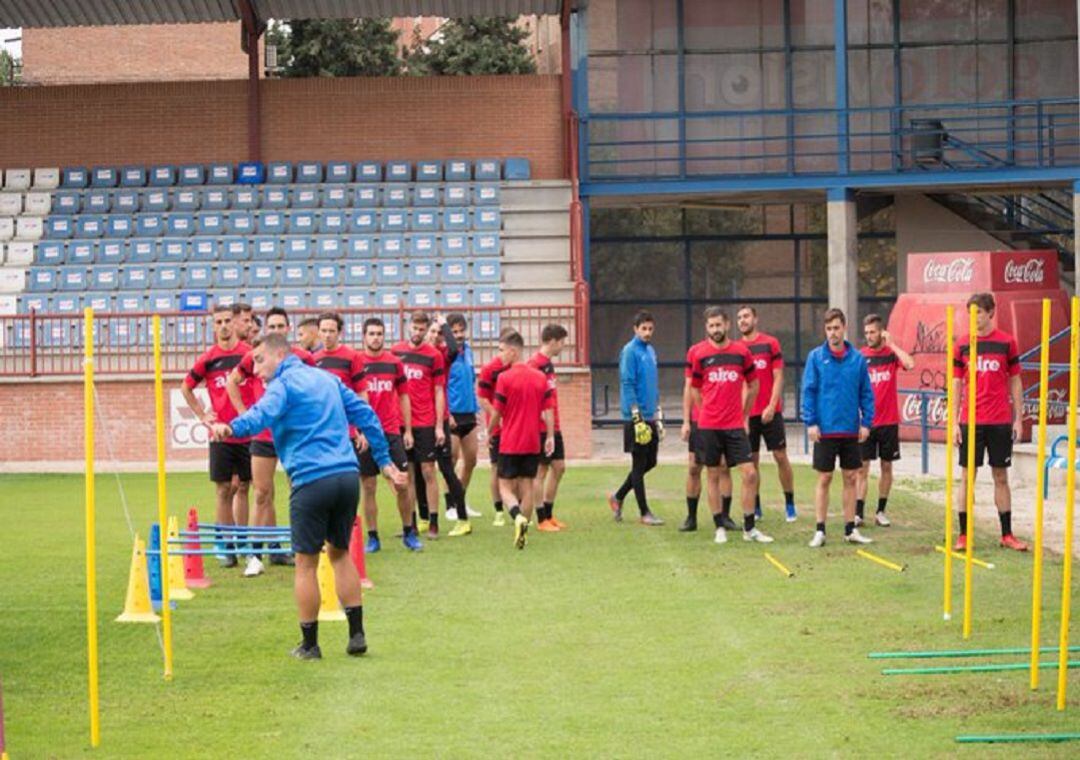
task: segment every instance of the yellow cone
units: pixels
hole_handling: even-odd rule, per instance
[[[169,595],[171,600],[190,600],[194,598],[194,593],[186,587],[183,557],[172,553],[174,549],[179,550],[182,545],[177,543],[169,543],[170,556],[168,561],[169,567]],[[179,538],[178,522],[175,516],[170,516],[168,520],[167,540],[174,542]]]
[[[321,599],[318,617],[318,621],[343,621],[347,619],[340,605],[336,590],[334,575],[327,553],[323,550],[320,554],[317,572],[319,590]]]
[[[158,622],[160,618],[153,612],[150,597],[145,545],[142,539],[136,536],[134,543],[131,565],[129,575],[129,581],[123,613],[115,620],[119,622]]]

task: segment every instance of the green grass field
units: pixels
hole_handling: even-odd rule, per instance
[[[1070,677],[1071,707],[1063,716],[1052,708],[1056,671],[1044,671],[1042,691],[1029,692],[1026,672],[886,679],[865,655],[872,650],[961,647],[960,624],[941,622],[941,556],[930,548],[939,534],[940,508],[901,491],[889,503],[895,527],[867,531],[880,540],[870,550],[911,566],[901,575],[858,558],[840,540],[842,525],[834,518],[825,550],[806,548],[812,526],[804,498],[801,521],[790,527],[780,518],[774,473],[767,467],[764,479],[770,509],[762,527],[778,538],[771,551],[797,573],[788,580],[764,560],[761,548],[738,540],[717,548],[708,529],[686,536],[674,528],[683,515],[682,469],[672,465],[649,476],[654,508],[670,522],[659,529],[613,523],[602,497],[622,475],[613,467],[577,468],[568,473],[557,512],[572,528],[562,535],[531,534],[526,552],[512,550],[510,529],[491,528],[484,470],[474,482],[471,501],[486,511],[469,539],[441,539],[414,556],[390,538],[393,511],[385,501],[384,551],[367,562],[377,588],[365,597],[370,650],[366,658],[345,657],[345,623],[321,625],[324,661],[300,663],[286,655],[298,638],[288,568],[274,568],[256,580],[209,566],[215,585],[179,607],[174,618],[176,680],[163,683],[161,653],[153,626],[112,623],[122,607],[131,546],[113,475],[98,477],[98,541],[103,745],[90,751],[86,702],[82,479],[77,476],[0,476],[0,667],[11,758],[304,757],[763,756],[924,756],[988,751],[954,745],[955,734],[1076,731],[1080,723],[1080,677]],[[1028,639],[1031,556],[999,552],[985,534],[979,554],[999,564],[994,572],[976,568],[975,633],[969,646],[1026,646]],[[197,503],[208,516],[211,492],[203,474],[184,474],[168,481],[174,515]],[[127,474],[121,477],[140,533],[154,520],[154,478]],[[1049,557],[1043,644],[1056,643],[1060,558]],[[1075,756],[1077,744],[999,747],[992,751],[1032,757]],[[810,495],[811,472],[798,469],[798,494]],[[956,608],[960,609],[961,572],[957,567]]]

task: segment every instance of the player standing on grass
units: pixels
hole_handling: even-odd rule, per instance
[[[252,481],[255,498],[253,524],[257,526],[273,526],[277,525],[274,498],[274,477],[278,459],[271,432],[268,428],[254,436],[250,444]],[[241,389],[247,384],[251,386],[250,396],[256,401],[264,394],[264,385],[254,370],[254,350],[248,352],[237,366],[229,373],[226,383],[226,390],[232,404],[239,415],[248,409]],[[266,333],[287,335],[289,330],[289,319],[286,310],[280,307],[272,307],[266,314]],[[264,572],[261,557],[262,543],[254,543],[253,548],[254,552],[249,558],[243,574],[247,577],[254,577]],[[302,348],[294,346],[290,350],[306,364],[314,366],[313,356]],[[270,554],[270,564],[275,565],[289,565],[292,561],[287,555]],[[272,550],[281,550],[280,543],[271,543],[268,547]]]
[[[350,386],[370,404],[378,416],[386,438],[391,462],[403,473],[408,473],[407,451],[413,444],[411,405],[407,391],[404,367],[400,359],[384,347],[385,325],[382,319],[371,317],[363,323],[364,351],[359,353]],[[362,490],[362,505],[367,528],[366,553],[375,553],[381,550],[378,526],[376,493],[380,468],[369,447],[361,452],[359,461]],[[393,487],[403,530],[403,543],[407,548],[415,550],[416,539],[408,484]]]
[[[915,367],[914,359],[892,341],[890,334],[884,330],[881,315],[871,314],[864,319],[864,333],[866,345],[860,350],[867,361],[870,380],[875,400],[874,423],[867,439],[861,446],[862,464],[857,481],[856,526],[863,524],[871,461],[880,458],[880,476],[878,488],[879,495],[875,521],[878,526],[886,527],[891,524],[885,513],[893,478],[893,462],[900,459],[898,388],[898,373],[901,368],[909,371]]]
[[[489,432],[501,425],[498,464],[499,485],[502,498],[515,525],[514,546],[523,550],[534,506],[534,489],[541,453],[551,456],[555,448],[553,394],[542,372],[521,362],[524,345],[521,335],[515,331],[506,331],[500,338],[500,354],[505,370],[498,376],[494,396],[494,413],[489,423]],[[542,434],[546,437],[542,448],[540,443]]]
[[[490,424],[495,417],[494,398],[495,387],[499,376],[507,367],[497,353],[491,360],[482,367],[477,388],[477,394],[480,405],[484,411],[487,428],[489,460],[491,468],[490,479],[490,490],[493,502],[494,514],[493,526],[500,527],[505,526],[504,507],[499,485],[498,468],[499,447],[501,430],[498,425]],[[508,328],[502,331],[500,337],[513,331]]]
[[[542,499],[542,505],[538,509],[538,531],[556,532],[568,527],[553,516],[554,505],[560,483],[565,471],[565,446],[560,426],[556,378],[553,359],[558,358],[564,346],[568,333],[562,325],[548,324],[541,331],[541,348],[528,360],[528,365],[542,372],[546,378],[552,397],[555,445],[550,455],[546,454],[546,433],[541,432],[541,457],[535,486],[537,498]]]
[[[245,342],[250,348],[253,334],[257,334],[254,315],[252,307],[248,303],[238,302],[232,306],[233,320],[233,331],[238,340]],[[238,524],[247,525],[250,511],[250,483],[239,483],[233,498],[233,512],[237,518]]]
[[[991,293],[977,293],[968,298],[967,307],[976,306],[977,355],[975,401],[975,472],[983,464],[984,453],[988,455],[994,486],[994,499],[998,512],[1001,531],[1000,546],[1019,551],[1026,551],[1028,546],[1013,535],[1011,524],[1011,492],[1008,477],[1013,445],[1022,435],[1022,386],[1018,346],[1014,336],[994,327],[995,300]],[[959,551],[965,551],[967,521],[966,502],[968,427],[966,423],[968,404],[968,372],[971,340],[968,334],[957,341],[953,362],[957,398],[961,399],[954,436],[959,448],[961,473],[959,503],[959,534],[955,547]]]
[[[453,460],[457,465],[456,473],[461,484],[463,494],[467,494],[472,474],[477,462],[479,427],[477,416],[480,408],[477,396],[475,365],[472,350],[467,338],[467,322],[463,313],[455,312],[447,316],[444,337],[448,348],[447,389],[447,403],[451,416],[451,451]],[[466,517],[480,516],[475,512],[471,512],[467,504],[464,506]],[[455,350],[451,351],[451,336]],[[455,531],[451,531],[450,535],[455,535]]]
[[[727,334],[731,324],[728,315],[718,307],[710,307],[705,310],[707,345],[696,352],[691,369],[693,399],[700,407],[698,422],[698,440],[702,461],[707,470],[709,486],[709,500],[715,527],[714,541],[720,545],[728,541],[721,508],[720,464],[724,464],[728,470],[738,468],[742,479],[743,536],[745,541],[770,543],[774,540],[756,528],[754,507],[757,473],[751,460],[748,433],[748,417],[760,388],[754,362],[747,346],[742,342],[732,342]]]
[[[247,411],[227,424],[217,422],[212,426],[215,440],[250,436],[269,426],[291,484],[290,507],[291,540],[296,559],[294,584],[302,641],[291,653],[302,660],[321,659],[317,621],[320,599],[317,572],[319,555],[325,545],[334,574],[337,593],[349,623],[348,655],[361,655],[367,651],[360,579],[348,551],[359,496],[358,467],[349,434],[349,422],[361,429],[382,472],[394,485],[402,485],[407,477],[392,465],[379,419],[369,405],[337,379],[308,366],[290,352],[287,339],[281,334],[270,334],[255,351],[255,367],[266,386],[264,396]]]
[[[192,412],[207,425],[233,420],[237,413],[226,390],[227,377],[251,348],[247,344],[239,340],[233,329],[234,307],[219,305],[214,308],[211,315],[216,343],[198,357],[181,385],[182,394]],[[246,492],[251,480],[251,460],[247,437],[229,437],[209,443],[209,474],[216,491],[216,524],[247,526],[248,514],[237,507],[246,507],[246,500],[238,504],[235,499],[237,492],[242,489]],[[205,382],[210,397],[211,409],[207,410],[193,391],[199,385]],[[237,563],[236,553],[221,556],[221,564],[225,567],[235,567]],[[245,385],[241,392],[244,402],[250,404],[253,400],[251,387]],[[226,550],[232,550],[235,544],[225,539],[216,542]]]
[[[841,309],[831,308],[824,315],[826,342],[812,350],[807,358],[802,384],[802,412],[810,441],[814,443],[813,468],[819,473],[815,493],[816,530],[810,543],[812,549],[825,545],[830,484],[838,458],[843,478],[842,501],[845,524],[845,542],[867,544],[873,541],[861,535],[855,524],[856,479],[861,465],[859,444],[867,439],[874,420],[874,396],[871,388],[866,359],[845,339],[846,319]]]
[[[760,446],[762,438],[776,463],[778,476],[784,494],[786,522],[793,522],[798,518],[794,500],[794,476],[786,449],[786,436],[782,411],[783,377],[784,364],[780,344],[777,338],[758,331],[758,318],[755,308],[751,306],[743,306],[738,309],[736,316],[742,339],[749,349],[754,360],[760,384],[760,392],[751,413],[749,424],[749,436],[754,467],[758,472],[758,494],[755,498],[755,516],[762,518],[760,498]]]
[[[656,352],[651,342],[655,326],[654,318],[649,311],[638,311],[633,320],[635,336],[623,348],[620,355],[620,379],[621,411],[624,422],[624,452],[631,454],[631,470],[624,482],[615,493],[609,495],[608,502],[616,521],[621,523],[623,500],[632,489],[641,514],[640,523],[650,526],[663,525],[664,521],[650,511],[647,500],[644,477],[657,463],[659,441],[662,431],[662,412],[659,405],[658,372]]]

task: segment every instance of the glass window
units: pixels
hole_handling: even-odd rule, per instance
[[[791,40],[794,46],[825,45],[832,46],[834,38],[834,18],[833,14],[834,0],[790,0]]]
[[[679,235],[682,229],[682,218],[680,209],[671,207],[621,208],[599,208],[593,207],[590,214],[590,233],[592,238],[619,237],[655,237]]]
[[[779,47],[783,45],[782,0],[760,0],[756,2],[717,2],[713,0],[684,0],[684,10],[685,42],[687,50],[733,50],[766,47]]]
[[[849,45],[864,45],[870,43],[890,43],[893,37],[893,0],[848,0],[847,4]]]
[[[1075,37],[1077,33],[1077,5],[1075,0],[1016,0],[1016,34],[1018,38],[1027,40],[1069,37]]]
[[[784,57],[782,53],[748,53],[744,54],[688,54],[685,58],[686,111],[746,111],[783,108],[786,102]]]
[[[944,42],[975,39],[976,33],[975,14],[976,0],[900,0],[900,32],[901,42]]]
[[[681,243],[627,242],[623,243],[593,243],[590,249],[592,294],[598,299],[657,298],[681,298],[685,296],[685,277]]]
[[[677,362],[682,365],[689,342],[686,329],[686,308],[684,304],[651,304],[643,300],[640,304],[599,304],[591,307],[591,358],[597,362],[617,362],[622,346],[633,337],[632,321],[635,313],[641,309],[646,309],[652,313],[656,321],[654,344],[660,362]]]
[[[1077,43],[1075,39],[1070,41],[1055,42],[1024,43],[1015,45],[1015,98],[1020,99],[1038,99],[1060,97],[1076,98],[1078,92],[1077,71]],[[1072,113],[1075,117],[1075,106]]]

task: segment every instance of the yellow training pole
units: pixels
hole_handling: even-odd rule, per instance
[[[165,433],[163,387],[161,352],[161,323],[160,316],[155,314],[152,322],[153,334],[154,384],[156,429],[157,469],[157,493],[161,554],[159,555],[161,572],[164,664],[164,680],[172,680],[173,672],[172,627],[170,603],[170,582],[169,543],[165,527],[168,522],[165,459]]]
[[[945,515],[944,544],[948,549],[952,549],[954,468],[951,439],[953,435],[956,422],[955,409],[955,385],[952,371],[955,347],[955,307],[950,305],[946,307],[946,397],[946,429],[944,445],[946,462],[945,469]],[[952,586],[953,578],[951,553],[946,550],[944,562],[943,617],[946,621],[951,620],[952,608]]]
[[[84,443],[85,465],[85,520],[86,542],[86,584],[89,702],[91,746],[96,748],[100,743],[98,669],[98,645],[96,583],[96,564],[94,450],[94,376],[93,363],[94,349],[93,308],[84,309]]]
[[[975,521],[974,506],[975,452],[977,384],[978,339],[977,330],[977,308],[973,303],[969,308],[969,345],[967,402],[967,438],[965,496],[966,530],[966,547],[964,581],[964,604],[963,639],[970,639],[972,624],[972,597],[974,526]]]
[[[1077,427],[1078,394],[1080,390],[1080,368],[1080,297],[1074,296],[1071,300],[1070,331],[1070,352],[1067,481],[1065,503],[1065,533],[1061,601],[1060,646],[1067,648],[1069,640],[1074,522],[1076,487]],[[1066,708],[1067,668],[1058,676],[1057,707],[1059,711]],[[1059,667],[1066,667],[1068,657],[1059,657]]]
[[[1032,592],[1031,646],[1033,653],[1030,666],[1030,689],[1037,690],[1039,681],[1039,658],[1042,593],[1043,534],[1045,473],[1044,468],[1046,452],[1049,360],[1049,345],[1051,322],[1051,301],[1043,298],[1040,352],[1040,365],[1037,450],[1037,479],[1035,513],[1035,529]],[[1021,414],[1021,410],[1014,410],[1017,415]]]

